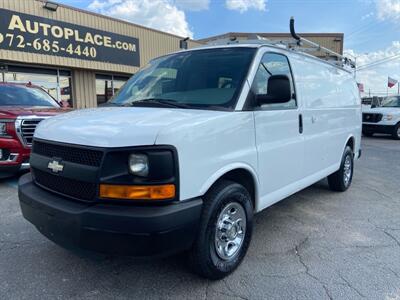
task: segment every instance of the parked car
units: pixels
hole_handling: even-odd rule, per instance
[[[362,129],[363,135],[367,136],[371,136],[375,133],[391,134],[394,139],[400,140],[400,96],[392,96],[383,101],[382,105],[378,107],[373,107],[363,108],[363,125]]]
[[[361,102],[357,86],[351,73],[311,56],[268,45],[255,44],[227,45],[188,50],[158,58],[132,77],[105,108],[72,112],[42,122],[35,133],[31,165],[32,173],[21,178],[19,184],[20,203],[24,217],[49,239],[67,248],[76,247],[99,252],[125,255],[150,256],[166,255],[186,250],[194,270],[201,275],[213,279],[223,278],[237,267],[245,255],[251,240],[254,214],[328,176],[329,185],[333,191],[346,191],[352,183],[354,160],[360,158],[361,122]]]
[[[13,175],[22,170],[29,169],[29,159],[34,131],[39,122],[51,116],[53,116],[65,110],[61,109],[59,104],[49,95],[39,87],[30,84],[0,83],[0,178],[8,177]]]

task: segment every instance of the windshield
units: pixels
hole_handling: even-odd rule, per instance
[[[31,106],[48,107],[59,107],[56,101],[49,95],[44,91],[39,88],[35,87],[29,87],[21,85],[0,85],[0,106],[26,106],[33,107]]]
[[[382,107],[400,107],[400,96],[396,96],[398,97],[391,97],[387,98],[383,104],[382,103]]]
[[[210,109],[233,109],[240,91],[256,49],[240,47],[236,48],[224,48],[189,51],[162,57],[153,61],[145,68],[133,76],[108,104],[129,106],[144,105],[156,105],[165,104],[172,107]]]

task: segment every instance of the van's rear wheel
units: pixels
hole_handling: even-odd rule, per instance
[[[342,192],[347,190],[350,186],[352,182],[354,166],[354,154],[351,148],[347,146],[344,152],[339,170],[328,177],[328,181],[329,185],[332,190]]]
[[[204,277],[215,280],[220,279],[228,275],[237,268],[243,259],[246,253],[250,243],[252,231],[253,208],[250,194],[242,185],[228,180],[223,180],[216,185],[205,195],[202,216],[198,236],[190,252],[190,262],[193,269],[196,273]]]
[[[397,140],[400,140],[400,123],[398,123],[395,127],[392,134],[393,138]]]

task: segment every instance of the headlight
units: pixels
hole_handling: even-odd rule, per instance
[[[0,122],[0,136],[4,136],[7,135],[6,127],[6,123],[2,122]]]
[[[384,116],[384,120],[385,120],[389,121],[393,119],[393,115],[386,115]]]
[[[144,177],[148,176],[149,172],[149,167],[148,156],[144,154],[131,154],[129,157],[129,169],[132,174],[135,175],[139,176]]]

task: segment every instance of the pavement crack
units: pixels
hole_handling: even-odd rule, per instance
[[[385,198],[391,199],[392,201],[392,197],[380,191],[369,186],[364,186],[365,188],[370,190]]]
[[[386,230],[383,230],[384,233],[389,237],[400,247],[400,241],[394,236]]]
[[[250,300],[247,298],[237,294],[230,286],[225,279],[223,281],[226,287],[231,294],[227,294],[222,292],[219,293],[229,296],[231,296],[244,300]]]
[[[288,217],[292,219],[296,222],[301,224],[301,225],[305,226],[306,224],[302,219],[295,216],[291,214],[287,214],[287,218]]]
[[[360,297],[365,298],[367,297],[364,295],[356,288],[345,278],[344,277],[343,275],[339,273],[339,277],[345,282],[346,286],[347,286],[359,295]]]
[[[392,269],[393,268],[388,267],[387,269],[391,272],[398,278],[400,278],[400,276],[397,272]]]
[[[309,238],[307,237],[301,242],[297,245],[295,247],[295,253],[298,258],[300,263],[301,263],[305,270],[305,273],[310,277],[316,280],[322,284],[321,281],[317,277],[310,273],[309,266],[305,263],[303,258],[301,254],[300,255],[300,250],[303,246],[308,240]]]
[[[304,274],[304,272],[297,272],[299,273],[295,273],[287,275],[270,274],[261,274],[262,277],[269,278],[286,279],[299,276],[300,275]]]
[[[226,296],[226,297],[242,299],[249,300],[249,299],[241,297],[242,296],[234,295],[220,291],[216,291],[216,293]]]
[[[309,237],[307,237],[301,242],[297,245],[295,247],[295,253],[299,260],[299,261],[304,268],[305,270],[305,274],[319,283],[323,288],[325,293],[328,298],[328,299],[333,300],[333,297],[331,296],[329,291],[325,283],[322,281],[316,276],[311,273],[310,270],[309,266],[306,264],[300,252],[301,249],[304,245],[309,239]]]
[[[322,285],[328,298],[328,299],[333,300],[333,297],[331,296],[329,291],[326,285]]]
[[[382,227],[376,224],[370,220],[370,218],[367,219],[368,223],[369,223],[375,227],[376,229],[385,231],[386,230],[396,231],[400,231],[400,228],[388,226],[386,227]]]

